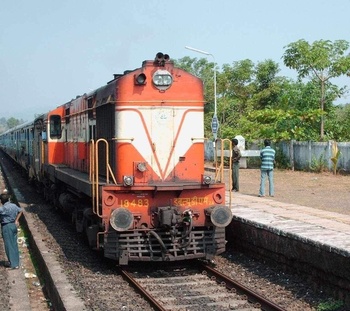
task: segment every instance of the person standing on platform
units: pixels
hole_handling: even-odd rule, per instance
[[[241,153],[239,148],[238,147],[238,140],[234,138],[233,140],[232,138],[232,147],[233,145],[232,154],[232,190],[236,192],[240,191],[239,190],[239,161],[241,157]]]
[[[0,200],[2,204],[0,207],[0,216],[2,236],[4,241],[5,250],[11,269],[19,269],[19,252],[17,240],[17,232],[19,224],[19,220],[23,212],[23,209],[13,203],[9,202],[10,195],[6,193],[0,194]]]
[[[260,184],[259,197],[264,197],[265,195],[265,184],[266,176],[268,176],[269,186],[269,194],[272,198],[274,195],[274,185],[273,174],[275,159],[275,150],[271,148],[271,142],[268,138],[264,140],[264,145],[265,147],[260,151],[261,165],[261,180]]]

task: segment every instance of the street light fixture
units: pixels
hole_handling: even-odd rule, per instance
[[[217,133],[219,126],[219,125],[217,117],[217,104],[216,85],[216,67],[215,69],[216,64],[214,55],[208,52],[191,47],[187,46],[185,46],[186,49],[200,53],[206,55],[212,56],[214,61],[214,115],[213,117],[211,127],[212,125],[212,130],[214,137],[215,141],[217,138]]]

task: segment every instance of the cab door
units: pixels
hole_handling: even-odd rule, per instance
[[[31,160],[31,168],[32,168],[30,172],[31,178],[35,178],[34,177],[40,181],[41,179],[41,174],[40,174],[44,160],[44,156],[46,147],[45,146],[47,139],[47,134],[46,129],[43,118],[39,118],[34,121],[34,131],[33,138],[32,142],[33,156]]]

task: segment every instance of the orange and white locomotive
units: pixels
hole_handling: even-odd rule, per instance
[[[90,246],[104,252],[104,256],[115,260],[123,266],[130,261],[170,261],[203,258],[209,259],[225,250],[225,228],[232,220],[231,210],[225,205],[225,184],[214,182],[210,176],[204,174],[204,109],[203,84],[200,79],[175,66],[166,54],[158,53],[154,60],[144,61],[141,68],[115,75],[113,80],[93,91],[68,102],[24,125],[10,130],[0,136],[0,147],[25,168],[29,176],[43,192],[46,199],[62,210],[71,214],[78,232],[86,232]]]

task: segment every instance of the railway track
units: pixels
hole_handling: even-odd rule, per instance
[[[164,311],[181,311],[230,310],[253,311],[261,310],[268,311],[285,311],[285,309],[268,300],[236,281],[224,275],[210,266],[200,261],[195,261],[195,265],[185,265],[176,267],[168,266],[161,269],[154,268],[146,272],[140,269],[118,268],[120,274],[138,291],[147,299],[155,310]]]

